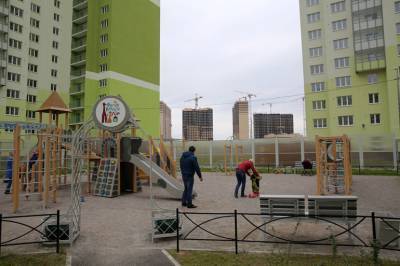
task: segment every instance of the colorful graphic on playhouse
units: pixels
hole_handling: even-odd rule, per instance
[[[95,107],[94,114],[94,118],[97,123],[103,127],[108,129],[117,128],[126,123],[127,117],[127,110],[126,106],[123,101],[116,97],[105,97],[98,101]]]

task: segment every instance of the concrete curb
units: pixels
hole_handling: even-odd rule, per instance
[[[66,266],[71,266],[72,264],[72,256],[67,254],[66,257]]]
[[[171,262],[174,266],[181,266],[180,263],[175,260],[165,249],[162,249],[161,251]]]

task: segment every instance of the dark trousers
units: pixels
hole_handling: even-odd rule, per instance
[[[238,192],[241,185],[241,196],[244,196],[245,190],[246,178],[246,174],[241,170],[236,170],[237,186],[236,184],[235,192],[234,196],[238,196]]]
[[[10,192],[10,191],[12,184],[12,179],[8,179],[7,182],[6,191],[9,192]]]
[[[192,205],[192,196],[194,181],[194,176],[182,176],[183,181],[184,185],[184,191],[182,197],[182,204],[186,204],[188,206]]]

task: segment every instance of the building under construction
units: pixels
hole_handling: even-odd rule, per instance
[[[279,135],[280,134],[293,134],[293,114],[275,114],[256,113],[254,116],[254,138],[264,138],[264,136],[271,134]]]
[[[163,137],[166,140],[170,140],[172,136],[171,131],[172,126],[171,117],[171,109],[162,101],[160,101],[160,133]]]
[[[246,100],[240,100],[235,102],[233,109],[232,107],[233,127],[233,135],[234,139],[243,140],[249,139],[249,110],[248,101]]]
[[[195,141],[202,140],[213,140],[213,110],[210,108],[201,108],[199,109],[185,108],[182,113],[182,121],[183,133],[182,135],[184,140],[191,140]]]

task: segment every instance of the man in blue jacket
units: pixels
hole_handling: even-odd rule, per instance
[[[195,146],[190,146],[188,151],[183,153],[180,159],[180,167],[182,175],[184,186],[184,191],[182,197],[182,206],[185,206],[189,208],[195,208],[198,206],[192,205],[192,196],[194,181],[194,174],[196,173],[201,181],[203,181],[202,176],[198,162],[196,157],[194,154],[195,150]]]

